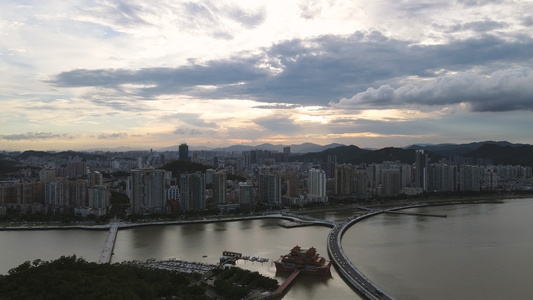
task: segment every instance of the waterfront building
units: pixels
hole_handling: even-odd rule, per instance
[[[280,204],[282,197],[282,183],[281,176],[272,174],[260,174],[258,178],[258,188],[259,200],[271,204]]]
[[[147,214],[164,211],[166,201],[165,196],[165,183],[166,171],[154,169],[137,169],[132,170],[130,180],[129,179],[127,189],[129,193],[131,212],[139,214]]]
[[[326,174],[324,170],[314,169],[309,170],[308,177],[308,196],[311,201],[316,202],[327,202],[326,189]]]
[[[43,195],[44,190],[42,182],[34,181],[29,181],[25,182],[15,183],[15,187],[17,191],[16,204],[21,204],[44,203],[44,193]]]
[[[107,186],[103,185],[97,185],[88,189],[88,202],[90,208],[97,209],[106,209],[110,206],[110,202],[111,194]]]
[[[480,191],[481,183],[481,174],[479,166],[469,165],[464,165],[459,167],[459,186],[458,191]]]
[[[213,203],[216,205],[222,204],[226,203],[227,185],[227,174],[223,172],[220,171],[213,174]]]
[[[381,164],[372,163],[372,164],[367,165],[366,170],[368,180],[369,184],[369,188],[373,195],[378,193],[376,192],[380,186],[382,182],[381,169],[382,171],[383,165]]]
[[[429,160],[428,155],[424,153],[424,150],[416,150],[415,155],[415,185],[416,187],[420,187],[425,191],[427,190],[428,186],[428,168]]]
[[[368,187],[369,183],[368,176],[366,170],[361,170],[357,169],[356,171],[355,169],[354,182],[354,188],[353,190],[355,195],[364,195],[368,194]]]
[[[353,166],[350,164],[337,165],[335,172],[335,194],[340,195],[351,195],[353,192],[354,181],[353,170]]]
[[[45,205],[51,209],[51,212],[64,212],[64,208],[69,207],[70,194],[71,190],[69,188],[67,179],[59,178],[52,181],[45,185]]]
[[[298,197],[298,196],[299,188],[298,190],[299,183],[299,179],[297,173],[291,168],[289,168],[286,173],[285,176],[285,195],[290,198]]]
[[[197,210],[206,208],[206,195],[205,174],[199,172],[192,174],[180,174],[180,207],[182,211]]]
[[[498,174],[496,169],[492,166],[485,168],[483,176],[483,190],[487,190],[491,191],[496,189],[498,184]]]
[[[383,169],[381,173],[382,177],[381,183],[382,181],[381,194],[383,196],[395,196],[399,194],[400,190],[400,170],[396,168],[391,168],[389,169]]]
[[[249,184],[245,183],[240,183],[239,186],[239,200],[241,209],[249,210],[250,209],[253,202],[253,186]]]
[[[167,202],[173,199],[174,200],[179,200],[179,190],[178,186],[174,186],[174,185],[167,188],[165,190],[165,198],[166,202]]]

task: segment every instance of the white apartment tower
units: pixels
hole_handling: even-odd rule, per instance
[[[313,168],[309,171],[308,176],[308,196],[311,201],[316,202],[327,202],[326,189],[326,175],[325,171]]]

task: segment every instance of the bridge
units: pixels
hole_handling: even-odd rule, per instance
[[[303,224],[316,225],[320,225],[329,227],[333,227],[337,225],[337,223],[335,222],[312,217],[306,215],[302,215],[291,213],[285,212],[281,215],[281,217],[290,219],[291,220],[298,223]]]
[[[390,210],[385,210],[384,213],[391,214],[398,214],[415,216],[430,217],[436,217],[443,218],[447,218],[447,215],[443,214],[427,214],[423,213],[407,212],[398,211]]]
[[[119,226],[117,222],[110,224],[110,228],[108,233],[107,238],[102,251],[100,258],[98,262],[100,264],[106,263],[110,263],[113,252],[114,247],[117,234]]]
[[[395,299],[383,291],[360,271],[355,266],[347,257],[342,247],[341,240],[344,233],[351,225],[363,219],[384,212],[381,210],[376,211],[371,211],[365,214],[351,218],[344,222],[336,225],[330,232],[328,235],[327,247],[329,256],[330,256],[337,266],[339,272],[347,282],[368,298],[372,300],[383,299]]]

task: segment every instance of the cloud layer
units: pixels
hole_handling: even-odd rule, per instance
[[[36,141],[42,149],[81,149],[104,145],[159,148],[171,146],[185,141],[192,145],[226,146],[232,143],[303,142],[356,144],[363,147],[400,146],[414,143],[451,142],[494,139],[533,144],[533,140],[526,128],[532,127],[533,63],[533,3],[529,1],[469,0],[420,2],[416,0],[360,2],[347,0],[259,1],[167,0],[148,2],[139,0],[73,1],[24,1],[6,0],[0,13],[0,140],[4,149],[34,148]]]
[[[487,76],[467,72],[452,76],[438,77],[431,82],[420,86],[409,84],[396,88],[386,84],[376,89],[370,88],[366,91],[356,94],[352,98],[340,100],[338,104],[333,104],[342,107],[402,107],[406,105],[443,106],[465,103],[469,104],[474,112],[499,112],[519,110],[533,110],[533,74],[529,67],[497,71]]]

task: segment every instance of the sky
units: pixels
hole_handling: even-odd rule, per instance
[[[0,150],[80,150],[125,147],[154,150],[186,143],[192,148],[214,148],[238,144],[255,145],[266,143],[290,145],[308,142],[322,145],[336,143],[369,148],[401,147],[413,144],[464,143],[490,140],[533,144],[533,13],[533,1],[479,0],[383,0],[369,1],[317,0],[289,1],[285,0],[201,1],[162,0],[155,1],[76,0],[0,0]]]

